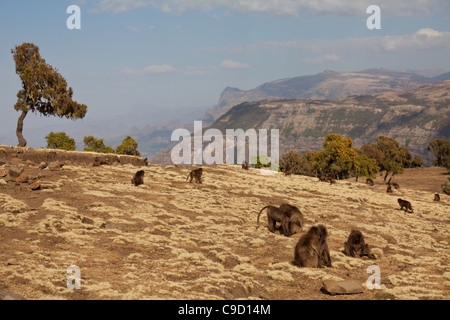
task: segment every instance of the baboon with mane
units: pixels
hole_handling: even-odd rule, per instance
[[[144,184],[144,176],[145,172],[142,170],[136,172],[131,180],[132,184],[136,185],[134,186],[140,186],[138,185]]]
[[[369,245],[365,243],[364,237],[361,231],[357,230],[352,230],[347,240],[348,241],[344,243],[344,253],[348,256],[354,257],[356,252],[357,253],[359,252],[360,257],[364,256],[368,256],[371,259],[376,259],[375,257],[370,251]]]
[[[301,267],[320,268],[325,267],[323,266],[331,267],[331,259],[327,243],[327,239],[328,233],[326,227],[322,225],[311,227],[306,234],[302,235],[297,244],[295,248],[294,255],[294,260],[297,265]]]
[[[286,203],[284,203],[279,207],[271,206],[271,205],[264,207],[258,214],[257,223],[259,223],[259,219],[260,215],[263,210],[267,209],[268,227],[271,232],[275,232],[275,230],[279,230],[281,234],[283,234],[286,236],[290,236],[301,231],[304,221],[303,215],[300,210],[296,207]],[[277,227],[277,222],[279,222],[281,226]]]

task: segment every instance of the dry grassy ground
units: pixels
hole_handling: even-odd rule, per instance
[[[204,183],[199,185],[186,182],[188,168],[150,166],[141,168],[130,165],[95,167],[67,165],[57,171],[39,170],[36,165],[24,163],[26,173],[41,176],[42,191],[30,191],[26,186],[11,182],[0,187],[0,289],[21,295],[28,299],[371,299],[450,299],[450,293],[450,205],[450,198],[442,194],[440,203],[433,202],[433,194],[445,179],[445,170],[437,168],[410,170],[394,179],[402,187],[389,195],[379,176],[374,187],[350,180],[331,185],[303,176],[262,176],[256,168],[245,171],[238,166],[220,166],[204,167]],[[269,204],[280,205],[283,201],[299,206],[306,219],[305,231],[314,225],[323,224],[328,228],[333,267],[321,269],[300,268],[291,264],[299,233],[289,238],[268,232],[263,218],[258,229],[255,218],[261,208]],[[381,270],[382,290],[365,289],[363,294],[348,296],[330,296],[319,292],[323,279],[355,279],[364,284],[369,276],[365,270],[374,262],[365,258],[350,258],[341,253],[344,241],[353,228],[361,229],[377,258],[376,262]],[[81,268],[81,290],[67,290],[67,267],[74,264]],[[135,188],[130,182],[132,175],[140,168],[146,172],[144,185]],[[398,197],[411,201],[415,213],[399,211]],[[13,257],[14,263],[6,264]]]

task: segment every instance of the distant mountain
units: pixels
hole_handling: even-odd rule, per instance
[[[430,78],[413,73],[391,71],[384,69],[369,69],[364,71],[354,72],[344,72],[325,71],[319,74],[282,79],[266,83],[247,91],[229,87],[224,90],[221,95],[218,104],[212,109],[206,112],[204,117],[204,121],[210,123],[224,114],[234,106],[244,102],[250,102],[271,99],[312,99],[316,100],[327,99],[337,99],[355,95],[364,95],[392,91],[402,91],[414,89],[424,85],[450,79],[450,72],[434,78]]]
[[[280,130],[280,155],[293,149],[302,152],[320,150],[327,134],[335,133],[352,138],[356,147],[375,141],[378,136],[382,135],[394,138],[409,149],[413,153],[419,155],[430,164],[433,156],[427,149],[429,142],[437,138],[450,139],[450,80],[434,84],[423,86],[415,90],[353,96],[345,98],[328,100],[297,99],[293,100],[279,99],[272,99],[255,102],[245,102],[234,107],[214,122],[211,126],[224,132],[225,129],[270,129],[275,128]]]

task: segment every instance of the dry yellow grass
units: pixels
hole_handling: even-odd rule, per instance
[[[390,195],[385,192],[385,186],[378,181],[374,188],[352,181],[338,181],[337,186],[318,182],[316,178],[300,176],[262,176],[256,168],[246,171],[231,165],[204,167],[204,183],[200,185],[185,182],[189,168],[161,167],[105,166],[97,168],[69,165],[42,178],[42,184],[48,188],[35,192],[18,191],[16,186],[0,186],[0,287],[30,299],[345,299],[374,299],[381,292],[400,299],[450,299],[450,256],[449,197],[443,195],[440,203],[433,202],[433,192],[404,187]],[[303,269],[292,265],[294,248],[300,236],[286,237],[268,232],[264,217],[257,229],[256,214],[267,204],[280,205],[284,201],[299,207],[306,219],[305,231],[315,224],[324,224],[329,230],[329,245],[334,267],[322,269]],[[374,261],[342,255],[343,244],[353,227],[361,229],[377,258],[376,262],[381,270],[382,291],[366,289],[361,295],[331,297],[320,292],[321,281],[325,279],[340,280],[355,279],[365,283],[369,275],[365,271]],[[68,290],[66,268],[74,264],[81,268],[81,290]],[[132,175],[140,168],[146,172],[144,185],[135,188],[130,182]],[[396,199],[400,197],[411,201],[414,209],[413,215],[400,211]],[[5,261],[14,257],[19,264],[7,265]],[[427,173],[426,169],[420,172],[426,180]]]

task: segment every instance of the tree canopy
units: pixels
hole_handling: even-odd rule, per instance
[[[122,144],[117,147],[116,152],[118,154],[126,155],[139,156],[141,155],[139,151],[137,150],[138,146],[138,144],[132,137],[128,136],[123,140]]]
[[[98,139],[92,136],[86,136],[88,137],[84,137],[83,141],[85,145],[84,150],[85,151],[89,152],[106,153],[115,153],[114,149],[104,144],[104,139]]]
[[[46,116],[52,116],[65,117],[73,120],[83,118],[87,111],[87,106],[83,104],[79,104],[72,100],[73,91],[71,87],[67,87],[67,82],[59,73],[57,69],[46,63],[44,59],[40,56],[39,47],[31,43],[24,43],[11,50],[15,64],[16,74],[19,76],[22,83],[22,88],[17,95],[18,99],[14,107],[16,111],[22,112],[19,118],[16,132],[19,142],[19,146],[24,147],[27,143],[22,134],[23,126],[23,121],[29,111]]]
[[[53,133],[55,132],[50,132],[45,138],[47,142],[47,148],[50,149],[58,149],[70,151],[74,151],[76,148],[75,140],[74,139],[69,137],[65,132]]]
[[[444,167],[450,170],[450,141],[446,139],[436,139],[432,141],[431,141],[428,147],[428,150],[433,152],[436,158],[433,162],[434,165]]]

